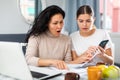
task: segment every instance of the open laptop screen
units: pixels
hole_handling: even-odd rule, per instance
[[[23,53],[21,44],[16,42],[0,42],[0,74],[1,74],[12,77],[17,79],[24,80],[33,80],[33,77],[39,78],[40,80],[43,79],[50,78],[54,76],[60,75],[61,73],[62,72],[56,71],[55,71],[48,69],[44,67],[39,67],[31,66],[31,67],[27,65],[25,58]],[[32,76],[31,74],[32,71]]]
[[[16,42],[4,42],[0,41],[0,73],[7,76],[17,79],[24,80],[33,80],[32,76],[31,75],[30,71],[26,63],[26,61],[24,57],[24,54],[23,53],[21,44]]]

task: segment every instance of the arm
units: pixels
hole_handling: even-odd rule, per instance
[[[65,50],[65,54],[64,59],[66,63],[70,63],[68,62],[72,61],[71,48],[71,39],[69,38],[67,42],[66,40]]]
[[[105,63],[109,64],[113,64],[114,60],[113,59],[113,54],[115,53],[112,53],[113,51],[112,52],[113,48],[112,50],[113,46],[112,41],[108,33],[109,32],[105,32],[104,38],[102,39],[109,40],[109,41],[106,45],[104,50],[102,47],[98,46],[98,47],[101,52],[101,55],[100,53],[98,57],[100,57]]]
[[[99,57],[106,63],[111,65],[112,63],[113,65],[114,60],[113,62],[113,57],[112,53],[111,48],[109,48],[105,50],[103,48],[99,47],[99,48],[101,52],[102,53],[98,54],[98,58]]]
[[[75,51],[72,51],[72,55],[73,61],[70,62],[74,64],[75,64],[87,62],[91,61],[91,59],[93,55],[94,51],[95,52],[97,48],[96,46],[92,46],[90,47],[83,53],[79,56],[77,55]]]
[[[29,39],[26,49],[25,57],[28,64],[31,65],[38,66],[38,59],[39,61],[38,52],[38,45],[37,41],[35,37],[31,36]]]
[[[83,53],[79,56],[77,55],[75,51],[72,51],[72,55],[73,61],[69,62],[72,64],[76,64],[83,63],[90,60],[92,56],[90,52],[90,55],[87,51]]]
[[[68,68],[65,62],[61,60],[48,59],[39,59],[38,64],[40,66],[51,66],[55,67],[59,69],[68,69]]]
[[[71,60],[70,64],[75,64],[82,63],[81,59],[80,58],[76,53],[77,52],[73,51],[71,52],[72,56],[72,62]]]
[[[76,53],[75,51],[72,51],[71,55],[72,53],[72,60],[74,60],[78,58],[79,57]]]
[[[39,44],[36,38],[35,37],[31,37],[29,40],[26,52],[26,56],[25,54],[27,62],[29,65],[38,66],[53,66],[59,69],[66,69],[67,68],[65,62],[61,60],[49,59],[44,59],[40,58],[39,51]]]

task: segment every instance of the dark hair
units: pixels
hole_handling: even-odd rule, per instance
[[[88,14],[92,16],[94,16],[94,13],[92,8],[88,5],[84,5],[80,7],[77,11],[77,17],[81,14]]]
[[[65,12],[59,7],[55,5],[52,5],[50,6],[45,9],[35,18],[32,28],[28,31],[26,39],[26,42],[28,42],[29,37],[33,35],[36,36],[37,36],[44,32],[48,30],[48,24],[52,16],[54,16],[56,14],[61,14],[63,16],[63,20],[65,16]]]

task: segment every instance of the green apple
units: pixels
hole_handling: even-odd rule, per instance
[[[119,69],[119,79],[120,77],[120,67]]]
[[[115,67],[113,68],[117,69],[118,73],[119,78],[120,76],[120,68],[118,66],[112,65],[110,66]]]
[[[103,78],[118,78],[119,76],[118,72],[120,72],[115,68],[118,68],[114,65],[110,65],[112,66],[108,66],[108,68],[105,68],[102,73],[103,74]]]

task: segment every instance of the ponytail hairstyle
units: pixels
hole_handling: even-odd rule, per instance
[[[79,15],[83,14],[87,14],[91,16],[94,16],[94,12],[92,8],[88,5],[85,5],[81,6],[77,11],[77,15],[76,13],[77,17],[77,19]]]

